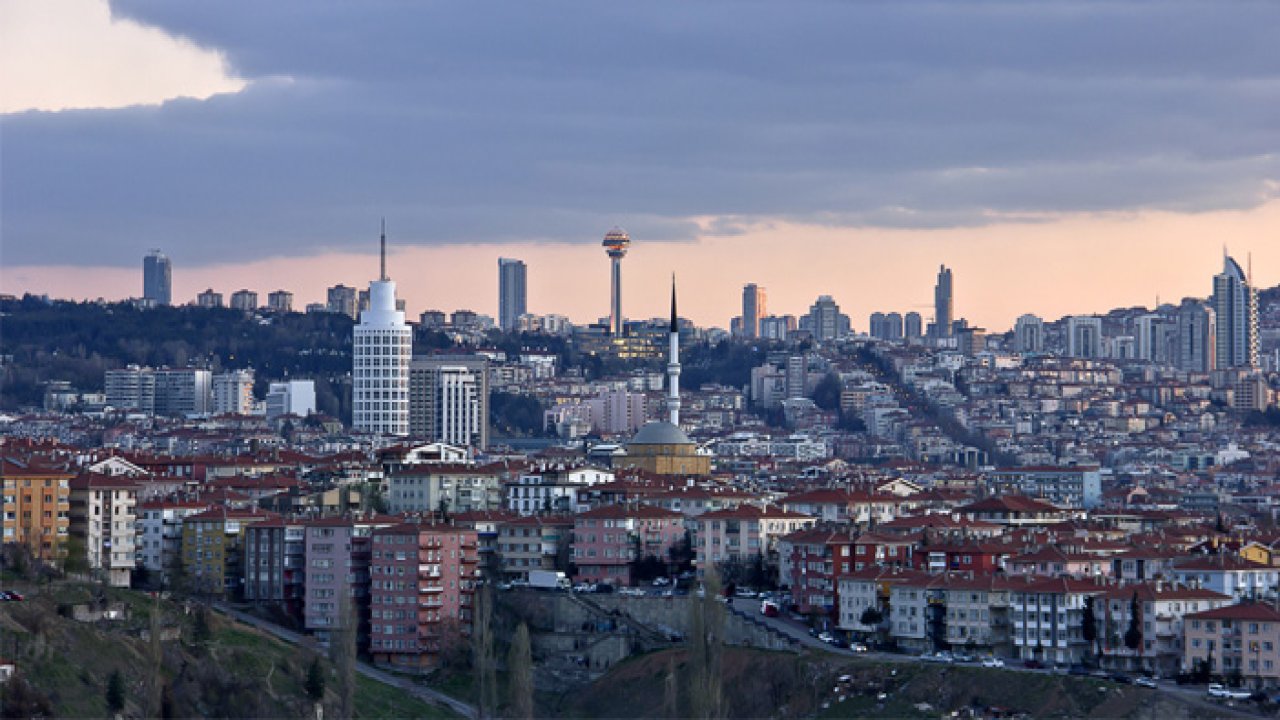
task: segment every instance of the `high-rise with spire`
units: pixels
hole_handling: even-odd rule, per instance
[[[1253,368],[1258,366],[1258,320],[1257,316],[1258,294],[1251,284],[1250,279],[1238,263],[1226,253],[1224,248],[1224,270],[1214,277],[1212,304],[1216,319],[1216,352],[1218,369],[1241,368]]]
[[[395,282],[389,279],[386,268],[386,237],[384,220],[380,240],[380,278],[369,284],[369,307],[360,313],[360,320],[353,330],[353,382],[352,423],[355,430],[384,435],[405,436],[409,434],[409,369],[412,352],[412,331],[406,322],[404,312],[397,310]]]

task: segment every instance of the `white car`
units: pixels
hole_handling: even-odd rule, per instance
[[[1134,680],[1134,685],[1141,687],[1152,689],[1156,689],[1158,686],[1154,679],[1143,677],[1139,677]]]
[[[995,657],[982,659],[981,666],[987,668],[1002,668],[1006,666],[1002,659]]]
[[[1223,699],[1248,699],[1253,694],[1248,690],[1237,690],[1226,687],[1220,684],[1215,683],[1209,685],[1207,693],[1209,697]]]
[[[852,643],[848,646],[850,650],[856,653],[865,653],[869,651],[869,649],[867,645],[860,643]]]

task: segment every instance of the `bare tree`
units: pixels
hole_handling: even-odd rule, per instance
[[[354,602],[350,595],[350,587],[344,584],[338,592],[337,624],[330,634],[329,652],[336,676],[335,688],[339,702],[339,718],[351,718],[354,714],[354,698],[356,686],[357,639],[359,624]]]
[[[149,660],[151,664],[148,704],[154,717],[161,717],[161,699],[164,683],[162,671],[163,665],[163,628],[162,613],[157,592],[152,605],[149,627]]]
[[[534,709],[531,644],[527,624],[522,622],[515,633],[508,655],[508,691],[509,717],[519,720],[531,720],[534,716]]]
[[[721,589],[718,573],[713,565],[709,565],[704,572],[704,592],[702,597],[690,598],[690,635],[689,640],[690,668],[687,674],[689,681],[690,715],[701,720],[716,720],[725,716],[724,700],[721,673],[724,632],[724,610],[719,597]]]
[[[488,583],[480,586],[474,596],[474,612],[472,632],[472,652],[478,714],[481,719],[494,716],[496,710],[496,687],[494,655],[494,644],[492,623],[493,617],[493,599],[491,587]]]
[[[675,654],[672,654],[669,658],[668,670],[664,680],[664,716],[674,720],[678,720],[683,717],[679,712],[678,687],[678,676],[676,672]]]

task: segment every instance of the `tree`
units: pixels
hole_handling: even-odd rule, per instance
[[[494,661],[494,643],[492,623],[493,617],[493,597],[490,585],[486,583],[479,587],[474,597],[474,611],[472,634],[472,667],[474,672],[478,715],[481,719],[494,716],[496,710],[496,683]]]
[[[51,718],[55,716],[53,704],[49,698],[31,685],[21,673],[12,676],[0,689],[0,715],[7,719]]]
[[[689,671],[687,675],[689,682],[690,716],[702,720],[714,720],[725,716],[725,703],[722,684],[722,669],[724,608],[718,597],[721,589],[718,574],[714,565],[708,565],[703,579],[704,591],[702,597],[693,596],[690,601]]]
[[[1137,593],[1135,590],[1130,601],[1130,612],[1129,625],[1124,635],[1124,643],[1127,648],[1134,651],[1140,651],[1143,641],[1141,609]]]
[[[871,627],[878,627],[883,620],[883,615],[881,611],[874,607],[868,606],[862,613],[859,619],[860,624]]]
[[[829,373],[815,386],[812,398],[815,404],[823,410],[832,411],[839,409],[842,389],[842,384],[838,376],[834,373]]]
[[[309,699],[314,703],[321,703],[324,697],[326,686],[324,672],[320,662],[319,656],[313,656],[312,661],[308,669],[304,687],[306,693]]]
[[[160,716],[162,712],[163,678],[163,625],[158,593],[154,598],[149,621],[149,658],[151,665],[148,705],[155,716]]]
[[[125,708],[125,686],[123,678],[118,669],[112,672],[109,678],[106,690],[106,700],[109,711],[113,714],[118,714]]]
[[[90,570],[85,543],[83,539],[72,534],[66,538],[62,545],[62,571],[68,575],[77,576],[83,576],[88,574]]]
[[[1084,600],[1084,605],[1082,625],[1082,636],[1091,649],[1097,654],[1097,643],[1098,639],[1097,626],[1097,621],[1095,607],[1095,598],[1092,596],[1087,596]]]
[[[531,720],[534,716],[532,662],[529,632],[526,624],[522,622],[517,629],[508,654],[508,716],[520,720]]]
[[[199,650],[205,649],[211,641],[212,634],[209,622],[209,610],[204,604],[198,604],[193,620],[192,639],[193,645]]]
[[[354,716],[354,700],[356,685],[356,676],[355,667],[357,659],[358,619],[350,588],[344,585],[338,589],[338,626],[331,632],[329,652],[336,676],[336,690],[339,702],[339,717],[350,718]]]

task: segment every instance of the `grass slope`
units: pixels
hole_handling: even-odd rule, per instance
[[[128,619],[85,624],[64,616],[68,605],[92,599],[98,587],[70,583],[57,585],[48,593],[29,592],[26,602],[0,603],[0,654],[14,659],[20,672],[37,690],[50,698],[59,717],[107,717],[106,684],[113,671],[122,673],[126,689],[125,716],[157,716],[161,686],[166,686],[171,712],[178,717],[314,717],[314,709],[303,688],[313,653],[309,650],[291,646],[268,635],[210,613],[208,617],[209,637],[205,644],[195,642],[195,614],[180,604],[154,601],[140,592],[106,590],[109,601],[125,603],[131,613]],[[356,718],[452,718],[454,713],[419,700],[401,690],[358,676],[355,698]],[[178,636],[163,642],[159,663],[146,637],[153,609],[160,611],[167,632]],[[326,661],[325,717],[338,717],[337,679]],[[154,683],[157,666],[162,683]]]

